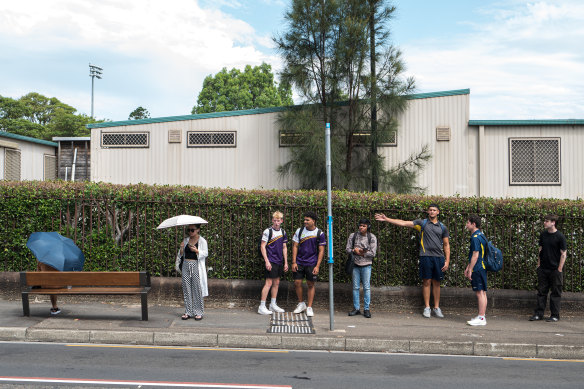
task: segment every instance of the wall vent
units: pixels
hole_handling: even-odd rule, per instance
[[[182,143],[182,131],[179,129],[172,129],[168,130],[168,143]]]
[[[436,140],[439,141],[450,141],[451,135],[451,131],[450,127],[447,127],[443,126],[441,127],[436,127]]]

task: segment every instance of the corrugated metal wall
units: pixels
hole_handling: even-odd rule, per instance
[[[584,127],[559,125],[530,127],[520,126],[485,127],[469,126],[469,93],[415,99],[409,101],[408,109],[399,118],[400,125],[397,137],[397,146],[379,147],[389,169],[420,151],[424,145],[428,146],[432,157],[425,169],[420,172],[418,184],[426,194],[447,196],[534,197],[579,198],[584,192],[584,183],[581,172],[583,164]],[[290,149],[279,146],[277,119],[279,112],[267,113],[100,128],[93,128],[91,134],[91,180],[123,184],[133,183],[194,185],[208,187],[225,187],[255,189],[297,189],[297,182],[291,178],[281,180],[275,168],[287,161]],[[561,137],[561,164],[562,186],[509,186],[509,152],[508,139],[512,137]],[[187,132],[191,130],[200,131],[237,131],[237,148],[186,148]],[[100,147],[100,133],[121,131],[134,132],[149,131],[151,147],[142,149],[106,149]],[[450,127],[450,141],[437,141],[436,127]],[[181,130],[181,144],[173,144],[168,142],[168,130]],[[481,149],[484,153],[482,169],[480,154]]]
[[[264,188],[292,188],[296,186],[292,179],[280,180],[276,170],[277,166],[286,162],[289,150],[279,147],[278,130],[276,126],[277,113],[223,117],[217,118],[147,124],[106,128],[92,128],[91,178],[95,181],[102,181],[120,184],[137,183],[194,185],[208,187],[225,187],[255,189]],[[133,132],[148,131],[150,135],[150,147],[134,149],[130,148],[117,148],[105,149],[100,147],[100,136],[101,132]],[[237,147],[186,147],[187,131],[237,131]],[[181,130],[181,143],[168,143],[168,130]]]
[[[51,146],[11,139],[11,142],[17,143],[21,158],[20,163],[20,180],[44,180],[44,155],[56,155],[56,148]],[[0,155],[2,159],[0,173],[0,179],[4,179],[4,168],[5,148],[0,148],[2,151]]]
[[[547,198],[582,198],[584,193],[584,155],[583,151],[584,143],[584,126],[564,126],[504,126],[500,127],[494,126],[486,126],[484,130],[484,138],[486,150],[486,156],[484,162],[487,167],[484,179],[485,188],[481,190],[481,195],[492,197],[524,197]],[[547,137],[560,137],[560,149],[561,185],[510,185],[509,139],[517,137],[532,137],[536,138]]]
[[[469,94],[451,96],[410,100],[407,111],[398,119],[400,124],[398,132],[397,147],[385,147],[380,149],[380,153],[386,158],[388,168],[406,160],[413,153],[419,153],[425,144],[433,156],[419,176],[418,185],[425,188],[425,193],[431,195],[449,195],[459,194],[465,196],[476,194],[478,182],[476,172],[476,140],[473,134],[468,132],[469,106]],[[436,127],[450,127],[450,141],[436,141]]]

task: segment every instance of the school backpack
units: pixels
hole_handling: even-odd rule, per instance
[[[261,250],[261,246],[263,235],[263,233],[259,238],[257,249],[259,259],[263,259],[263,256]],[[273,231],[272,227],[270,227],[268,233],[268,240],[266,243],[266,248],[269,243],[271,239]],[[286,234],[284,230],[285,229],[281,229],[283,237]]]
[[[497,272],[501,270],[503,266],[503,258],[502,251],[496,247],[494,245],[491,241],[488,241],[485,235],[481,234],[486,244],[486,252],[483,261],[486,270],[492,272]]]

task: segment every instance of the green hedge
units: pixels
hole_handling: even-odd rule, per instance
[[[3,241],[0,257],[0,271],[33,270],[36,261],[26,246],[27,237],[34,231],[57,231],[73,239],[86,255],[85,271],[146,270],[157,276],[174,276],[174,257],[183,234],[182,229],[155,230],[156,226],[164,219],[179,214],[196,214],[208,220],[209,224],[203,227],[202,234],[209,242],[210,255],[208,261],[210,278],[263,279],[263,262],[257,258],[257,246],[262,230],[271,224],[271,213],[278,209],[285,214],[284,228],[290,237],[296,228],[301,226],[303,213],[311,209],[318,214],[318,227],[326,232],[326,193],[321,191],[252,191],[175,186],[117,185],[97,183],[43,182],[0,182],[0,235]],[[372,283],[377,286],[418,285],[418,238],[413,230],[373,221],[375,212],[382,212],[391,217],[409,220],[425,217],[425,207],[434,201],[441,206],[440,220],[449,227],[451,238],[451,265],[443,285],[457,287],[470,286],[462,274],[467,262],[469,233],[464,228],[468,213],[476,213],[483,217],[485,234],[503,251],[505,262],[503,272],[489,276],[489,287],[532,290],[536,284],[537,239],[543,227],[542,216],[553,211],[562,217],[560,228],[568,238],[568,258],[565,270],[565,291],[579,292],[583,290],[584,268],[584,205],[582,201],[522,199],[449,198],[360,193],[342,191],[333,193],[334,241],[334,282],[345,282],[349,280],[343,271],[347,238],[362,217],[369,217],[373,222],[372,230],[380,242],[373,268]],[[324,259],[319,280],[328,281],[328,267]]]

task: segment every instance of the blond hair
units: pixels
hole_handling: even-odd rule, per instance
[[[272,218],[281,219],[283,219],[283,213],[279,211],[277,211],[273,213]]]

